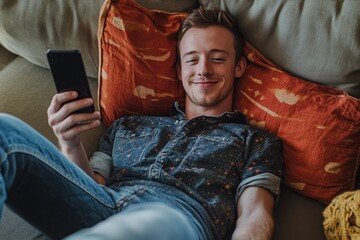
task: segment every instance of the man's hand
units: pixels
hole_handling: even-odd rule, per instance
[[[49,124],[52,128],[61,145],[65,145],[69,147],[77,147],[80,143],[80,133],[96,127],[100,126],[100,114],[97,110],[93,113],[71,114],[75,111],[91,105],[93,103],[92,99],[88,98],[70,102],[69,101],[76,99],[78,92],[70,91],[68,92],[60,93],[55,95],[52,100],[50,105],[47,111],[48,119]]]
[[[267,190],[263,188],[257,187],[248,187],[242,194],[238,202],[237,208],[238,212],[238,217],[235,230],[232,236],[232,240],[270,240],[272,236],[274,223],[273,218],[273,210],[275,202],[273,194]]]
[[[100,114],[97,110],[93,113],[87,113],[71,114],[75,111],[91,105],[94,102],[90,98],[73,101],[77,96],[77,92],[71,91],[67,92],[61,93],[55,95],[52,100],[47,112],[48,116],[48,123],[52,128],[57,138],[58,138],[61,150],[68,158],[86,172],[90,176],[95,179],[94,174],[89,164],[88,159],[80,138],[81,133],[96,127],[100,126]]]

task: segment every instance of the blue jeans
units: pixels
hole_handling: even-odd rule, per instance
[[[54,145],[30,127],[21,121],[8,115],[0,114],[0,217],[5,203],[10,208],[51,238],[58,239],[71,235],[67,239],[170,239],[174,240],[187,239],[211,239],[209,233],[201,219],[191,207],[177,198],[172,190],[159,186],[155,183],[137,182],[123,186],[111,186],[107,187],[99,185],[78,167],[67,159]]]

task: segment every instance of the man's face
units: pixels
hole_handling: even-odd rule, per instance
[[[187,100],[190,100],[193,104],[201,106],[210,107],[215,106],[223,101],[232,101],[234,81],[234,77],[240,77],[243,71],[235,62],[235,56],[234,41],[232,33],[226,28],[219,26],[212,26],[204,28],[191,28],[186,32],[181,41],[179,47],[180,66],[178,66],[178,76],[182,83],[187,94]]]

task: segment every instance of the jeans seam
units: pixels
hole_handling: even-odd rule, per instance
[[[41,162],[55,171],[62,176],[72,184],[74,184],[95,199],[105,206],[110,208],[115,209],[115,205],[108,204],[100,199],[90,191],[90,189],[85,185],[79,182],[75,179],[71,177],[71,175],[63,171],[59,171],[62,169],[58,167],[51,161],[49,161],[45,158],[44,158],[42,154],[37,151],[35,151],[32,149],[25,147],[22,145],[19,146],[12,146],[5,154],[5,160],[8,155],[16,153],[20,153],[27,154],[36,158]],[[73,166],[78,166],[69,160],[68,159],[69,163],[71,163],[75,165]],[[4,159],[3,158],[1,163],[2,164]]]

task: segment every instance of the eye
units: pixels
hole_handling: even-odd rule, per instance
[[[210,59],[212,60],[211,61],[215,63],[222,63],[227,59],[220,57],[214,57]]]
[[[184,62],[189,65],[193,65],[197,63],[198,61],[198,59],[194,58],[190,58],[192,59],[188,59]]]

